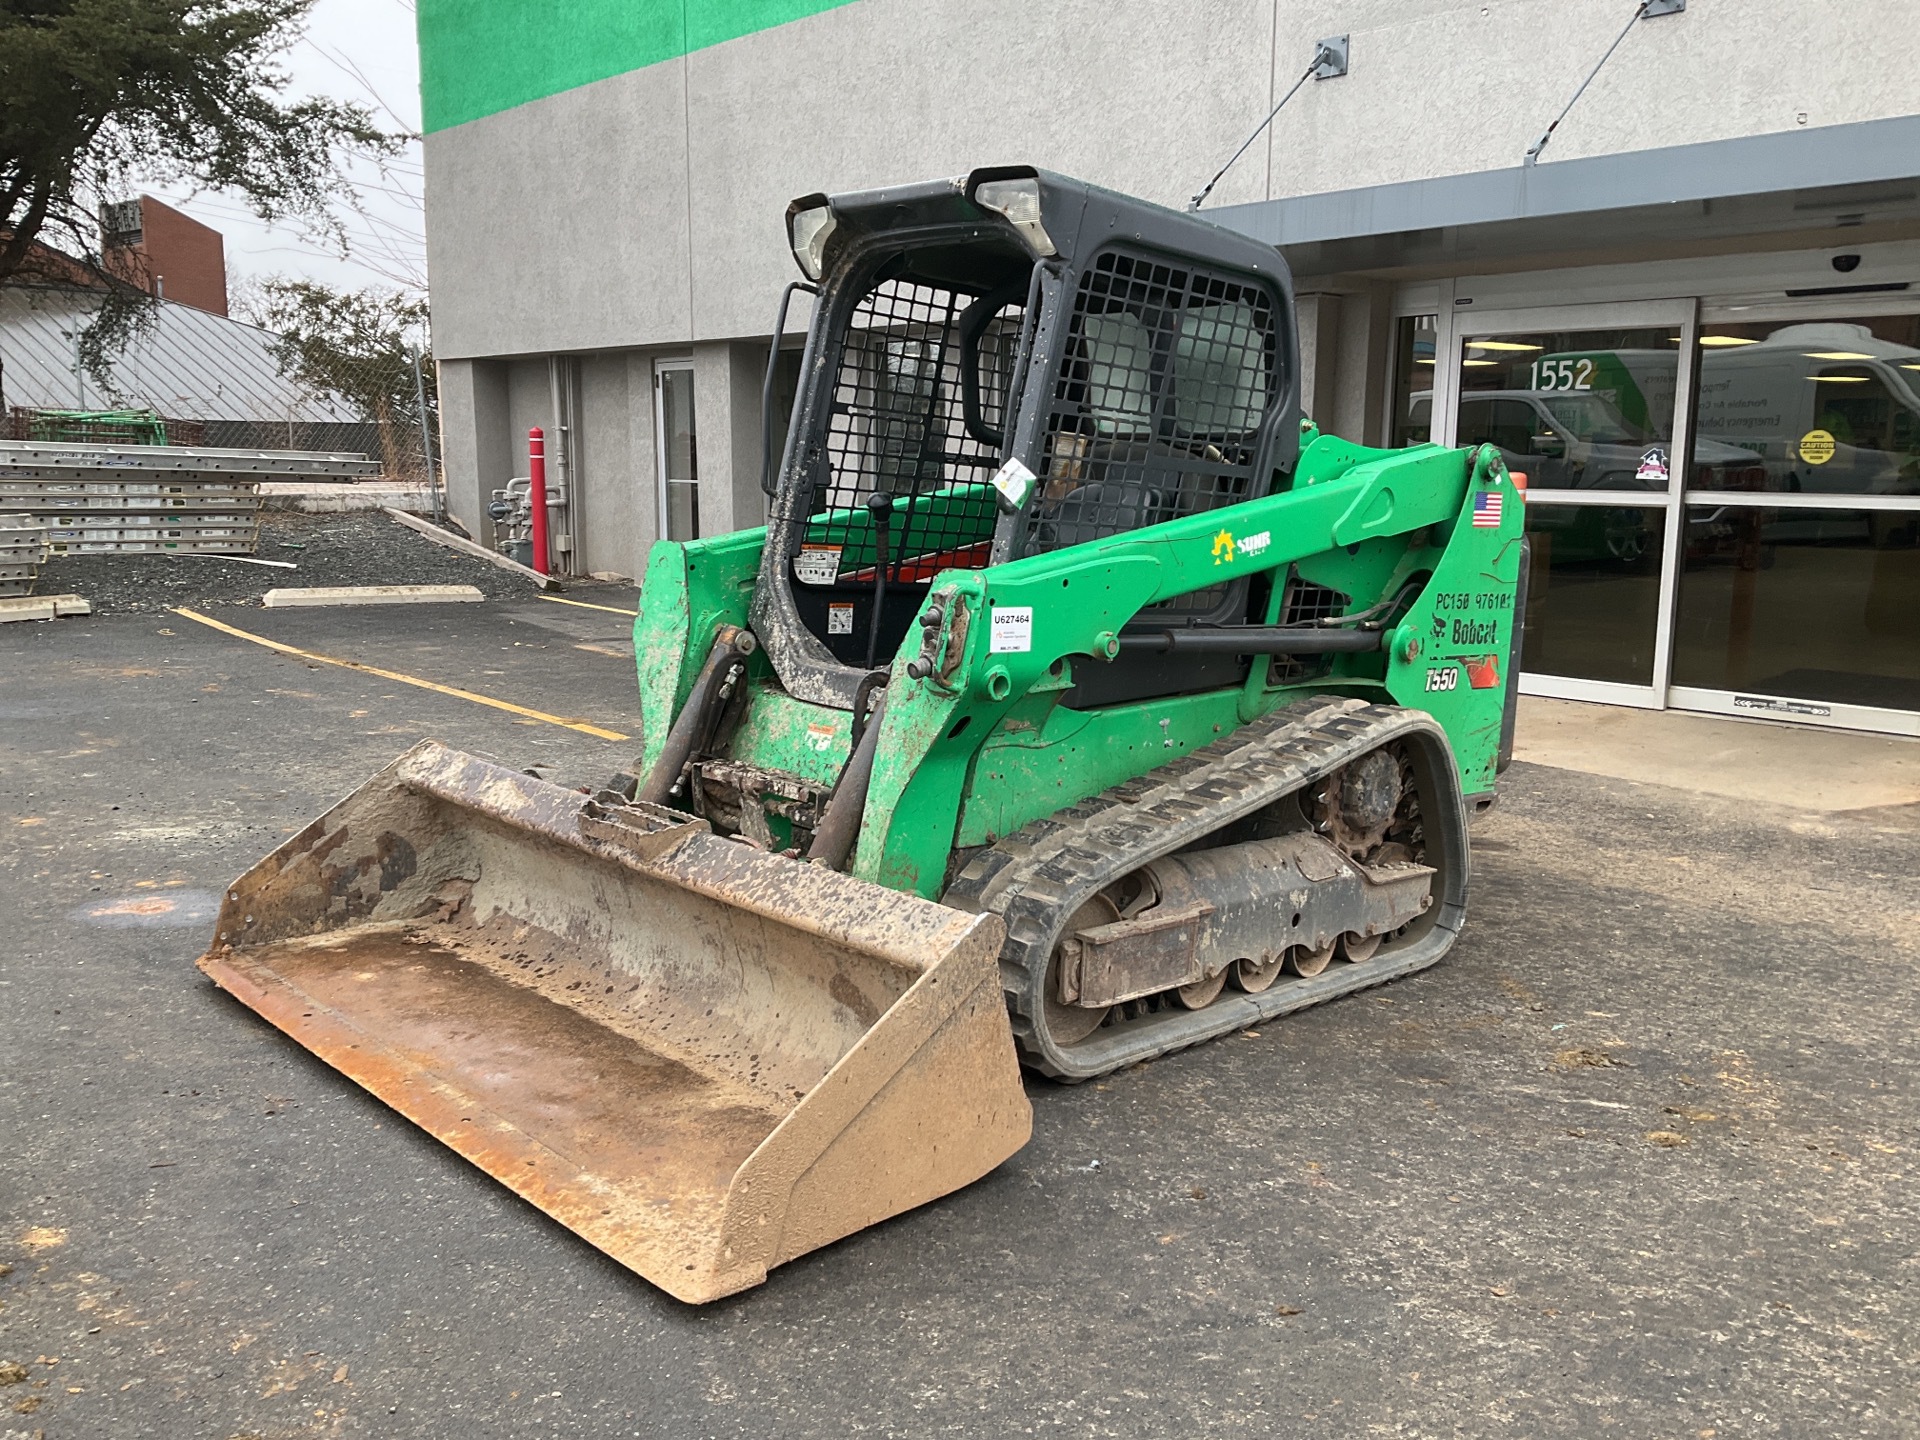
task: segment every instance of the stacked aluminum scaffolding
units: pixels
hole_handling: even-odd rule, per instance
[[[39,567],[47,558],[48,532],[45,523],[30,514],[0,514],[0,597],[23,596],[31,594],[37,579]]]
[[[264,478],[348,480],[379,474],[381,464],[361,454],[217,449],[197,447],[88,445],[30,442],[0,442],[0,510],[26,512],[47,527],[47,548],[52,554],[189,552],[250,554],[257,545],[260,483]]]

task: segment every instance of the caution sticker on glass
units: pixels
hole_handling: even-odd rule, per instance
[[[996,607],[991,608],[989,653],[1029,653],[1032,648],[1032,607]]]
[[[828,617],[827,634],[832,635],[852,635],[854,626],[854,605],[850,602],[830,602],[828,606]]]
[[[842,546],[803,543],[799,555],[794,558],[793,565],[795,578],[802,583],[812,585],[831,585],[837,580]]]

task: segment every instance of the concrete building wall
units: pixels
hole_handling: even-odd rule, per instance
[[[1351,34],[1350,76],[1311,88],[1279,120],[1268,186],[1270,198],[1477,171],[1516,164],[1627,22],[1632,6],[1606,0],[1288,0],[1276,7],[1282,71],[1300,66],[1318,35]],[[1639,22],[1554,137],[1547,156],[1565,159],[1881,118],[1914,111],[1910,36],[1915,13],[1906,0],[1861,0],[1841,7],[1788,0],[1689,0],[1685,13]]]
[[[762,480],[761,396],[767,352],[764,343],[715,342],[693,346],[702,530],[711,534],[764,524],[766,509]]]
[[[1215,191],[1214,206],[1514,165],[1618,33],[1626,7],[1611,0],[1229,0],[1178,6],[1151,0],[860,0],[431,134],[425,146],[437,345],[450,357],[677,343],[765,334],[777,288],[792,276],[780,219],[792,196],[958,173],[983,163],[1029,161],[1172,205],[1182,204],[1255,126],[1328,34],[1351,34],[1350,74],[1307,86]],[[1911,112],[1910,0],[1852,0],[1842,7],[1787,0],[1694,0],[1683,14],[1638,23],[1552,141],[1549,160],[1877,118]]]
[[[581,571],[639,575],[655,528],[652,407],[650,401],[650,367],[632,351],[586,356],[578,365],[578,433],[574,436],[573,479],[579,497],[573,527]]]
[[[427,235],[436,353],[451,359],[629,347],[687,340],[689,284],[684,69],[678,63],[651,67],[429,135],[425,144]]]
[[[507,417],[506,367],[502,362],[483,360],[443,360],[439,362],[441,437],[449,513],[471,534],[480,538],[492,533],[485,509],[490,490],[502,484],[513,474]]]
[[[582,356],[580,568],[637,572],[657,523],[652,358],[694,355],[703,531],[760,521],[760,374],[779,289],[795,276],[781,218],[794,195],[922,179],[990,163],[1031,162],[1178,207],[1205,182],[1301,73],[1322,36],[1350,35],[1350,73],[1307,84],[1215,190],[1208,208],[1514,166],[1628,21],[1626,0],[1083,0],[855,0],[665,59],[431,132],[425,146],[436,350],[452,376],[468,361],[500,366],[511,395],[478,363],[449,388],[447,453],[456,495],[481,494],[513,472],[527,424],[554,425],[545,357]],[[1638,22],[1556,134],[1542,163],[1913,113],[1909,0],[1691,0],[1683,14]],[[1394,292],[1377,277],[1326,275],[1304,285],[1301,325],[1307,408],[1328,430],[1383,442]],[[424,75],[461,58],[435,49],[458,27],[448,0],[434,0]],[[685,0],[690,36],[718,0]],[[588,30],[613,11],[594,4],[576,18]]]

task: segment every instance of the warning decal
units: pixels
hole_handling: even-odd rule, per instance
[[[813,585],[832,585],[837,578],[842,547],[835,545],[803,544],[800,553],[793,562],[795,578],[802,583]]]
[[[854,626],[854,606],[852,602],[833,602],[828,604],[828,617],[827,634],[832,635],[852,635]]]
[[[1831,460],[1836,452],[1837,444],[1835,437],[1829,431],[1815,428],[1801,437],[1798,448],[1801,459],[1811,465],[1822,465]]]

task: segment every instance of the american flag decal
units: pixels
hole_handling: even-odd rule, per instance
[[[1503,509],[1503,494],[1498,491],[1481,491],[1476,493],[1474,500],[1472,528],[1497,528],[1501,525]]]

